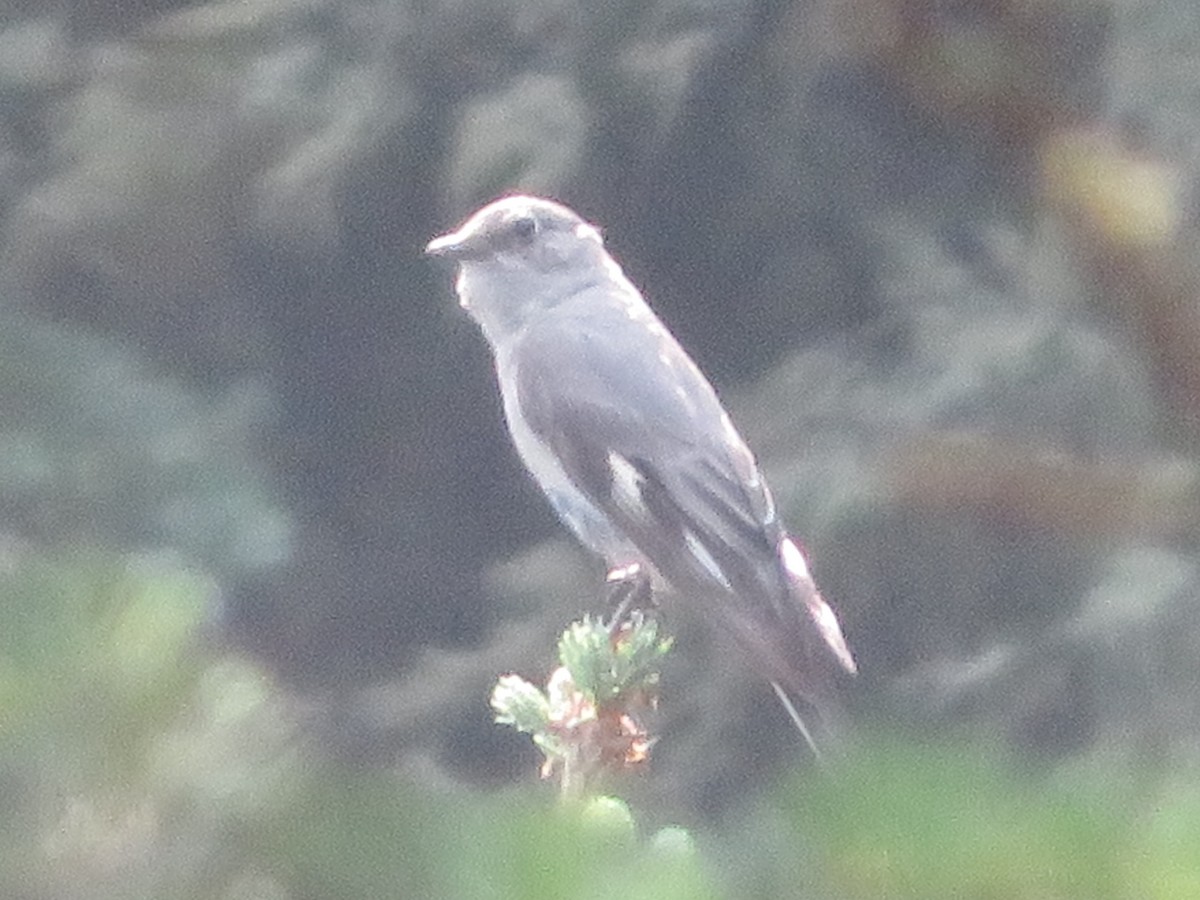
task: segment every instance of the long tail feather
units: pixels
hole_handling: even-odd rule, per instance
[[[811,732],[783,687],[778,682],[772,681],[771,685],[776,695],[812,753],[817,765],[824,765],[824,757],[817,745]]]

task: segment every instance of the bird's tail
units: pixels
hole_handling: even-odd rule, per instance
[[[777,697],[780,701],[792,722],[809,748],[817,765],[823,765],[826,759],[811,731],[783,686],[778,681],[772,681],[771,685]]]
[[[857,665],[843,634],[836,613],[821,595],[809,570],[802,549],[789,537],[783,536],[778,543],[778,554],[787,582],[793,610],[802,617],[791,639],[800,645],[792,647],[790,677],[772,680],[772,688],[819,764],[825,757],[820,746],[836,745],[845,730],[845,718],[837,696],[834,675],[837,667],[851,674],[857,673]],[[793,699],[803,700],[809,722],[802,715]]]
[[[844,670],[852,674],[857,673],[857,665],[843,635],[840,624],[834,611],[821,595],[810,573],[803,553],[791,538],[785,536],[780,540],[778,552],[793,597],[799,602],[808,621]]]

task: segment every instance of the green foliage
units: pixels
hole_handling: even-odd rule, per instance
[[[1183,900],[1200,896],[1200,788],[1195,777],[1183,778],[1178,776],[1160,788],[1150,802],[1144,803],[1141,813],[1132,817],[1128,837],[1131,842],[1124,855],[1124,867],[1127,881],[1145,892],[1141,895],[1149,900]]]
[[[599,704],[615,701],[628,693],[649,689],[658,683],[657,670],[672,644],[671,638],[659,638],[657,622],[635,613],[617,641],[613,639],[611,628],[600,620],[585,616],[583,620],[573,623],[560,638],[558,652],[561,664],[570,672],[574,685],[588,698]]]
[[[814,849],[830,896],[896,898],[1077,898],[1081,900],[1152,897],[1175,900],[1195,896],[1200,879],[1200,857],[1194,852],[1200,833],[1200,794],[1172,796],[1167,803],[1148,802],[1110,762],[1080,778],[1056,780],[1053,774],[1016,769],[996,755],[967,744],[877,740],[848,755],[827,779],[807,779],[788,790],[783,806],[797,842]]]
[[[147,792],[152,780],[151,752],[178,719],[182,705],[205,666],[195,645],[197,628],[208,613],[212,584],[164,559],[114,556],[91,550],[40,555],[13,546],[0,572],[0,670],[4,673],[0,704],[0,768],[10,795],[5,812],[6,827],[0,834],[0,896],[22,896],[35,885],[43,885],[49,896],[86,877],[105,855],[132,852],[154,829]]]
[[[530,735],[545,757],[543,776],[557,775],[564,795],[583,797],[600,789],[600,783],[613,773],[647,762],[653,741],[640,722],[640,714],[653,704],[658,680],[658,667],[673,641],[659,637],[657,623],[635,610],[626,620],[612,626],[587,616],[569,626],[558,642],[560,667],[550,676],[544,692],[515,674],[500,677],[490,697],[496,723],[511,725]]]
[[[739,897],[1097,900],[1191,900],[1200,886],[1200,795],[1186,771],[1137,773],[1117,759],[1094,759],[1090,766],[1034,771],[964,743],[867,740],[823,773],[807,772],[764,803],[747,798],[742,822],[693,834],[677,827],[643,835],[634,812],[611,796],[557,804],[540,792],[497,794],[429,789],[375,769],[337,765],[303,739],[298,706],[254,665],[207,650],[195,640],[213,594],[209,581],[166,560],[85,552],[38,556],[14,551],[0,575],[5,628],[0,631],[0,768],[7,797],[0,830],[0,896],[145,900],[339,900],[350,897],[606,900]],[[530,697],[511,691],[514,722],[534,723],[520,705]],[[635,643],[661,649],[658,637]]]
[[[171,547],[221,573],[246,572],[281,562],[289,552],[290,522],[271,491],[263,464],[255,458],[256,428],[267,415],[263,394],[249,385],[209,396],[149,370],[126,348],[86,333],[5,310],[0,313],[0,506],[6,529],[46,544],[83,543],[122,549],[133,547]]]
[[[195,677],[198,664],[190,653],[194,631],[205,615],[213,585],[162,560],[112,557],[90,552],[43,557],[18,554],[0,574],[0,596],[3,600],[4,626],[0,631],[0,668],[3,672],[3,689],[0,698],[0,727],[9,737],[51,726],[76,732],[95,759],[107,757],[101,748],[116,750],[136,744],[139,736],[162,726],[163,717],[173,715],[179,691]]]
[[[348,897],[457,898],[547,900],[641,898],[702,900],[719,896],[693,849],[639,842],[627,810],[617,809],[618,801],[550,807],[513,797],[435,798],[387,779],[339,770],[325,770],[312,779],[312,790],[300,804],[313,815],[289,815],[254,838],[267,860],[291,873],[290,886],[300,896],[321,900]]]
[[[523,733],[535,734],[544,730],[550,722],[550,705],[547,696],[535,686],[518,676],[509,674],[500,678],[492,693],[491,704],[495,712],[495,721],[500,724],[509,724]]]

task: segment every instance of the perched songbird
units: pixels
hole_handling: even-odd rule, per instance
[[[571,210],[550,200],[512,195],[481,208],[456,231],[430,241],[426,252],[458,262],[457,294],[491,345],[507,422],[518,453],[564,523],[614,571],[643,572],[701,608],[710,622],[730,632],[753,666],[769,680],[806,737],[810,738],[785,691],[801,696],[819,711],[829,697],[834,669],[856,670],[836,615],[817,590],[800,548],[787,534],[753,455],[734,427],[711,385],[606,251],[599,231]]]

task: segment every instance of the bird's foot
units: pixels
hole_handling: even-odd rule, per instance
[[[608,572],[605,579],[606,604],[613,609],[609,627],[611,637],[616,638],[632,614],[658,610],[654,597],[650,576],[640,564],[634,563],[628,565],[617,567]]]

